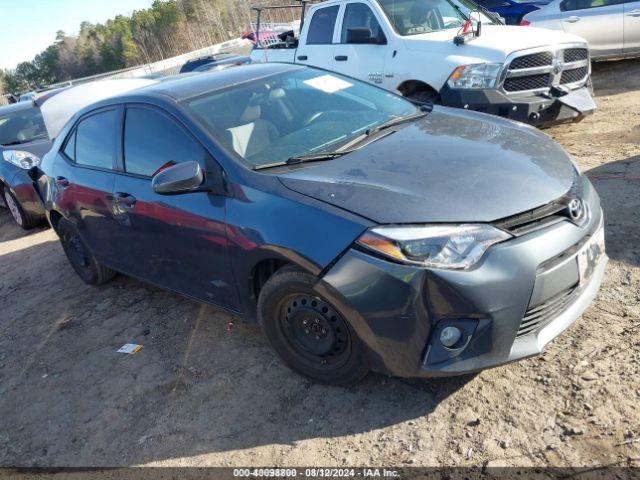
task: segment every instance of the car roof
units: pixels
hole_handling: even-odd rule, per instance
[[[38,107],[34,107],[33,103],[29,101],[22,101],[24,102],[19,102],[5,106],[0,107],[0,115],[3,115],[23,111],[25,111],[36,108]]]
[[[303,66],[281,63],[255,63],[218,71],[178,75],[163,80],[155,84],[143,87],[130,92],[112,97],[111,100],[129,97],[133,95],[137,97],[147,94],[163,95],[179,101],[238,84],[244,83],[282,73],[308,68]]]

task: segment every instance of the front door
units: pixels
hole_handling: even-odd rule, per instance
[[[640,53],[640,1],[627,1],[624,6],[624,54],[635,54]]]
[[[301,64],[320,67],[320,68],[331,69],[333,65],[334,51],[334,38],[335,28],[340,8],[339,4],[316,9],[309,19],[305,19],[305,26],[302,32],[306,31],[306,35],[300,35],[304,42],[301,42],[296,52],[296,62]]]
[[[170,196],[161,196],[152,191],[151,181],[155,173],[174,164],[189,161],[198,161],[207,174],[213,174],[217,166],[197,140],[190,135],[174,118],[154,108],[143,106],[131,106],[126,109],[123,140],[122,172],[116,176],[114,187],[115,217],[120,230],[117,240],[124,272],[166,288],[194,297],[202,301],[234,310],[238,307],[236,288],[228,257],[225,223],[226,197],[205,192],[201,192]]]
[[[587,40],[593,57],[606,56],[622,54],[623,46],[623,0],[564,0],[561,4],[563,28],[566,32],[581,36]]]
[[[386,38],[378,20],[368,4],[361,2],[354,2],[346,5],[341,26],[340,43],[336,45],[334,52],[334,70],[346,75],[352,76],[377,85],[388,83],[384,70],[385,64],[385,54],[389,49],[385,48]],[[359,43],[351,37],[350,31],[371,32],[371,37],[378,43]]]

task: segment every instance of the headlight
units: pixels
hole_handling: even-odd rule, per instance
[[[467,225],[399,226],[382,226],[373,228],[364,233],[358,240],[358,244],[378,253],[402,262],[412,264],[435,268],[448,269],[464,269],[472,266],[479,261],[487,250],[493,245],[511,238],[510,234],[489,225],[480,224],[476,225]]]
[[[448,82],[449,87],[459,89],[476,89],[491,88],[495,87],[502,65],[498,63],[487,63],[483,64],[470,65],[457,67],[450,76]]]
[[[40,164],[40,158],[28,152],[24,151],[11,150],[3,151],[3,156],[4,160],[13,164],[23,169],[28,170],[31,168]]]

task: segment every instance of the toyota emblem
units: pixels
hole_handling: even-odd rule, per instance
[[[572,199],[568,206],[569,215],[573,221],[579,221],[582,217],[584,213],[584,209],[582,201],[578,199]]]

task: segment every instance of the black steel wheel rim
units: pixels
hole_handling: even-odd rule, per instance
[[[283,333],[290,346],[301,359],[305,360],[318,368],[329,368],[344,363],[351,351],[351,339],[349,329],[346,323],[339,313],[326,302],[318,297],[307,294],[289,295],[281,304],[280,321]]]
[[[89,269],[90,263],[86,251],[86,249],[82,241],[78,235],[74,233],[66,233],[65,238],[66,250],[72,263],[79,268],[84,269]]]

